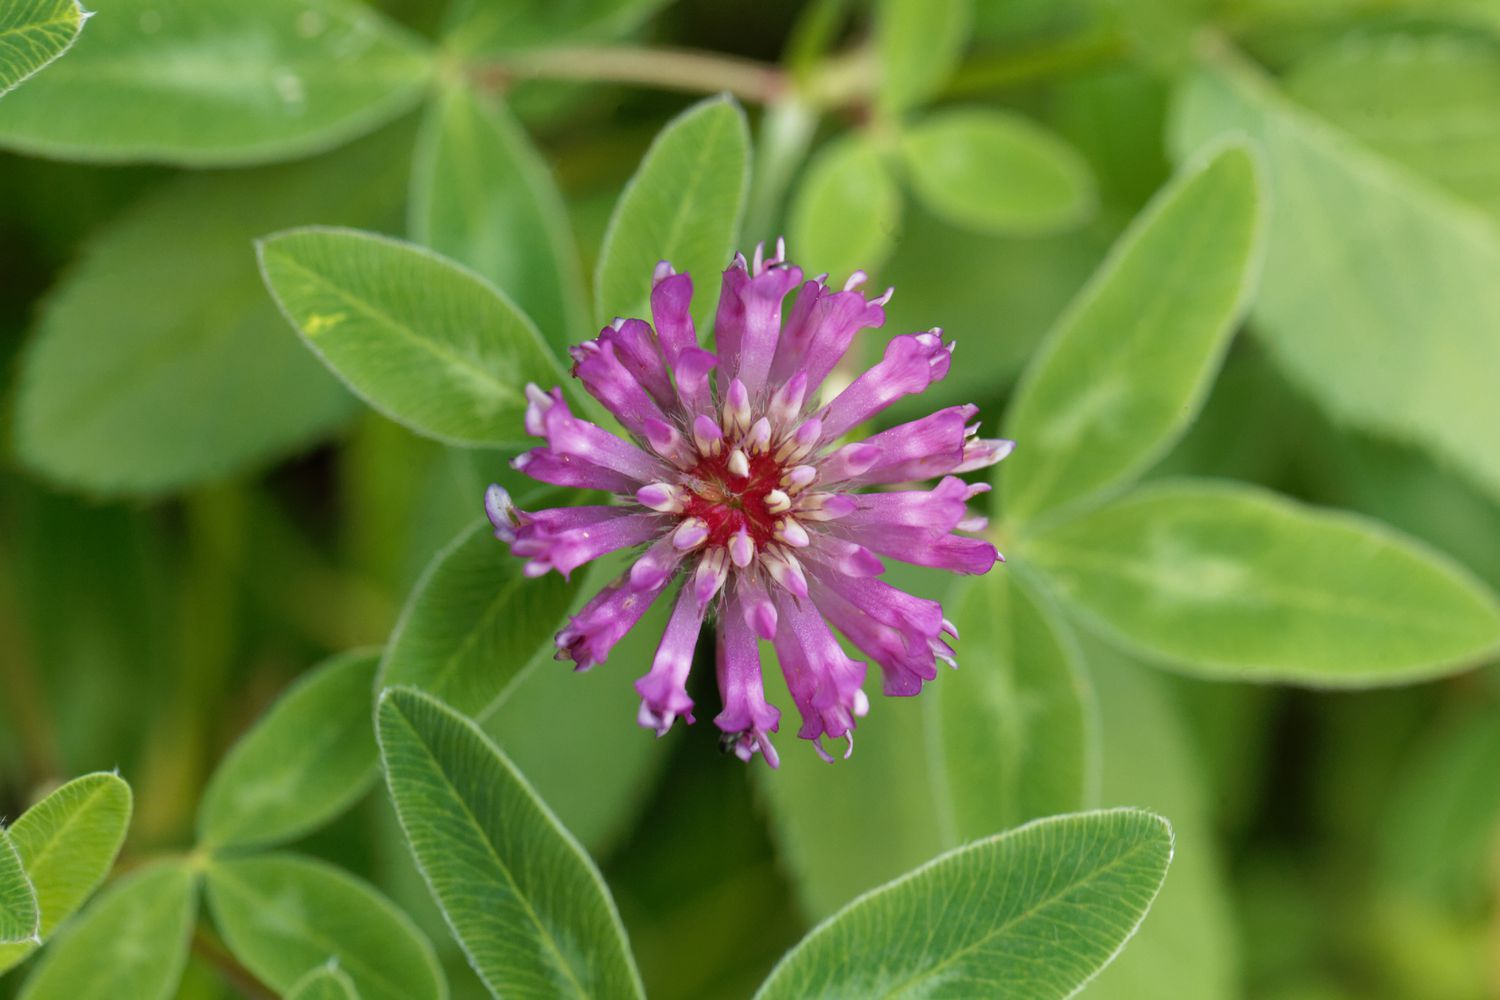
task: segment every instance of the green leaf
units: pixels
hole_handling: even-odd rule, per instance
[[[1112,960],[1140,924],[1164,880],[1172,855],[1172,829],[1163,818],[1133,808],[1047,818],[955,850],[859,899],[815,929],[781,961],[757,995],[757,1000],[790,998],[964,997],[985,996],[1010,1000],[1060,1000],[1072,996]]]
[[[1085,639],[1084,652],[1098,697],[1103,749],[1102,800],[1106,806],[1140,806],[1172,817],[1174,848],[1171,875],[1152,907],[1150,917],[1119,958],[1080,994],[1087,1000],[1161,1000],[1166,997],[1190,997],[1194,1000],[1240,1000],[1244,995],[1238,963],[1233,894],[1220,844],[1221,833],[1210,813],[1209,788],[1199,766],[1205,752],[1187,732],[1185,715],[1174,702],[1160,672],[1134,663],[1102,643]]]
[[[1500,60],[1493,39],[1482,34],[1349,33],[1298,61],[1284,80],[1287,93],[1326,120],[1353,135],[1383,156],[1435,181],[1450,192],[1486,210],[1493,217],[1500,218],[1500,125],[1491,112],[1500,100]]]
[[[286,1000],[360,1000],[359,994],[352,980],[334,962],[313,970],[296,982],[287,993]]]
[[[962,669],[941,678],[925,696],[933,700],[939,746],[934,778],[935,794],[952,818],[951,842],[966,842],[1007,829],[1033,818],[1072,811],[1094,803],[1098,781],[1098,737],[1092,695],[1071,630],[1044,594],[1029,585],[1012,565],[981,578],[960,582],[946,603],[961,638]]]
[[[895,244],[901,226],[902,196],[876,143],[866,134],[853,133],[834,139],[820,150],[809,166],[791,208],[789,226],[792,247],[808,273],[826,272],[840,278],[858,269],[873,271],[884,264]]]
[[[166,1000],[175,994],[188,953],[189,939],[195,922],[197,874],[182,861],[168,861],[141,869],[109,887],[76,921],[72,921],[47,950],[20,992],[20,1000]]]
[[[880,73],[877,98],[882,112],[889,115],[907,111],[931,98],[947,81],[958,62],[969,36],[972,15],[971,0],[879,0],[876,8],[875,35],[876,64]]]
[[[280,852],[235,859],[212,859],[207,869],[207,896],[216,924],[233,954],[264,983],[279,991],[288,990],[309,972],[334,959],[356,986],[363,1000],[445,1000],[449,991],[431,947],[412,921],[377,890],[329,863]]]
[[[257,274],[251,240],[271,227],[317,222],[382,225],[404,184],[403,135],[391,134],[308,164],[245,172],[188,176],[172,182],[103,228],[48,300],[21,367],[16,434],[18,451],[27,464],[56,480],[98,492],[164,492],[267,462],[324,435],[353,412],[352,400],[287,331]]]
[[[524,441],[525,385],[532,381],[549,387],[562,381],[562,370],[527,317],[482,278],[416,245],[357,231],[315,227],[276,234],[259,242],[258,249],[265,284],[310,349],[373,408],[418,432],[452,444],[498,446]]]
[[[748,184],[749,135],[742,109],[727,96],[701,101],[669,122],[659,133],[617,203],[603,241],[596,272],[596,318],[603,324],[618,316],[647,318],[654,267],[663,259],[694,278],[695,290],[694,318],[701,335],[717,301],[720,273],[730,262]]]
[[[507,293],[532,318],[551,344],[560,350],[582,338],[584,324],[582,280],[565,206],[547,165],[510,113],[496,102],[462,87],[447,88],[433,103],[420,136],[413,165],[409,229],[413,239],[469,267]]]
[[[1130,483],[1177,442],[1202,407],[1230,340],[1247,308],[1260,260],[1262,217],[1255,161],[1246,147],[1230,144],[1194,161],[1147,206],[1056,325],[1025,373],[1006,423],[1006,434],[1019,443],[1002,471],[1003,507],[1007,519],[1020,523]]]
[[[0,11],[0,96],[4,95],[67,51],[73,45],[82,29],[86,16],[77,0],[15,0]]]
[[[666,0],[569,0],[565,3],[555,3],[548,0],[454,0],[450,7],[444,34],[445,48],[464,54],[504,52],[554,46],[560,43],[609,39],[628,33],[664,4]]]
[[[374,681],[381,654],[379,650],[363,650],[335,656],[299,679],[232,748],[211,779],[199,809],[198,830],[201,844],[210,849],[272,844],[290,840],[320,827],[362,796],[375,776],[378,762],[371,720]]]
[[[283,159],[329,149],[387,122],[414,104],[432,66],[420,43],[361,4],[339,0],[263,0],[251,6],[231,0],[109,0],[65,60],[0,104],[0,147],[58,158],[118,162],[149,161],[195,166],[247,164]]]
[[[1026,540],[1018,549],[1058,585],[1062,597],[1105,633],[1150,657],[1166,660],[1188,672],[1219,678],[1294,682],[1320,686],[1363,686],[1407,682],[1473,666],[1500,650],[1500,613],[1493,596],[1464,570],[1442,556],[1376,522],[1346,514],[1311,509],[1255,487],[1185,480],[1149,486]]]
[[[614,903],[591,860],[499,750],[471,722],[427,695],[405,687],[384,692],[378,712],[378,733],[390,791],[407,840],[433,894],[475,970],[495,996],[624,998],[644,995]]]
[[[26,811],[6,832],[34,888],[40,914],[38,938],[44,941],[64,920],[75,912],[101,883],[113,865],[128,828],[133,799],[128,784],[114,773],[95,773],[69,781]],[[0,945],[0,973],[16,965],[36,948],[34,941]]]
[[[1253,313],[1254,328],[1297,384],[1341,422],[1426,446],[1500,496],[1500,450],[1474,428],[1500,426],[1500,399],[1489,373],[1500,369],[1500,299],[1494,277],[1500,270],[1500,234],[1486,215],[1367,149],[1275,92],[1266,78],[1224,53],[1210,70],[1195,75],[1179,95],[1173,129],[1174,149],[1184,152],[1225,131],[1243,131],[1263,146],[1274,201],[1265,269]]]
[[[947,590],[951,577],[937,571],[908,572],[889,581],[920,596],[940,600],[959,617],[958,671],[945,671],[915,699],[877,697],[872,681],[870,714],[859,722],[857,746],[851,757],[830,767],[801,743],[782,749],[780,770],[757,775],[770,810],[780,854],[793,877],[803,911],[820,919],[858,895],[976,836],[988,835],[1025,820],[1091,805],[1097,767],[1097,736],[1086,682],[1078,673],[1071,634],[1036,588],[1005,566],[974,587],[962,582]],[[788,710],[792,703],[779,672],[768,659],[767,690],[769,701]],[[880,830],[880,837],[849,837],[848,830]]]
[[[1004,235],[1035,235],[1071,228],[1085,222],[1097,206],[1097,195],[1088,163],[1064,139],[1021,115],[996,109],[972,107],[940,111],[911,126],[900,138],[900,150],[916,195],[935,213],[956,226]]]
[[[385,652],[379,686],[412,685],[430,693],[471,715],[483,716],[513,688],[536,652],[556,630],[586,573],[569,583],[557,573],[534,579],[523,576],[523,561],[512,556],[494,537],[488,521],[481,519],[434,556],[414,588]]]
[[[38,937],[40,925],[37,894],[22,864],[21,859],[4,827],[0,825],[0,944],[32,942]]]

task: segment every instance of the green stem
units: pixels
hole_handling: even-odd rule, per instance
[[[546,79],[625,83],[696,93],[727,92],[750,103],[768,104],[789,92],[788,74],[774,65],[716,53],[685,49],[620,46],[577,46],[522,52],[475,67],[475,77],[484,85],[501,88],[521,79]]]

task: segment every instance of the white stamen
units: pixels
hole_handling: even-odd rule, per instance
[[[794,495],[814,483],[818,477],[818,471],[816,467],[809,465],[800,465],[791,469],[781,478],[780,482],[788,494]]]
[[[672,534],[672,543],[674,547],[682,551],[691,550],[701,545],[707,540],[709,533],[709,527],[707,523],[698,517],[684,519]]]
[[[636,500],[645,507],[661,513],[679,513],[684,510],[687,497],[686,492],[673,484],[657,482],[643,487],[636,492]]]
[[[755,546],[747,531],[743,527],[731,537],[727,545],[730,558],[736,566],[742,569],[748,567],[754,558],[755,554]]]
[[[793,518],[787,517],[777,522],[774,537],[790,546],[797,548],[807,547],[810,543],[810,537],[805,529]]]
[[[700,607],[706,606],[722,586],[727,578],[728,566],[723,548],[714,548],[704,553],[700,560],[693,580],[694,596]]]
[[[791,508],[791,500],[787,493],[778,489],[774,489],[766,493],[764,500],[766,510],[772,514],[783,513]]]
[[[694,443],[701,455],[718,455],[722,450],[723,434],[719,427],[710,417],[700,414],[695,418],[692,431]]]
[[[741,443],[746,448],[753,454],[763,454],[768,450],[771,437],[771,426],[768,418],[762,417],[756,420]]]
[[[750,468],[747,456],[740,448],[736,447],[731,452],[727,464],[729,471],[736,476],[743,477],[748,477],[750,473]]]
[[[762,562],[770,575],[777,583],[797,597],[804,598],[808,595],[808,585],[800,563],[790,552],[780,548],[774,549],[768,548],[762,556]]]
[[[751,411],[749,395],[746,387],[740,379],[736,378],[730,382],[723,407],[724,428],[732,435],[739,435],[751,424]]]
[[[843,291],[851,291],[863,285],[868,279],[868,275],[862,270],[856,270],[850,276],[843,287]]]

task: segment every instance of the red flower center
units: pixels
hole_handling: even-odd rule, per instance
[[[690,491],[684,515],[699,518],[708,524],[710,532],[707,544],[711,546],[723,545],[743,527],[759,549],[772,540],[778,516],[766,509],[766,494],[781,487],[781,480],[786,470],[769,453],[749,456],[749,475],[738,476],[728,468],[728,453],[706,456],[683,478]]]

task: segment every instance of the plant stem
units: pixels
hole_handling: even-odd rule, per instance
[[[220,944],[201,930],[197,929],[192,939],[192,951],[215,968],[229,985],[249,1000],[278,1000],[276,993],[264,984],[251,972],[240,963]]]
[[[476,78],[486,86],[503,87],[521,79],[549,79],[629,83],[695,93],[714,93],[726,91],[747,102],[767,104],[789,91],[789,82],[785,71],[774,65],[717,53],[684,49],[623,46],[575,46],[524,52],[476,67]]]

